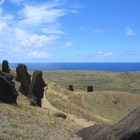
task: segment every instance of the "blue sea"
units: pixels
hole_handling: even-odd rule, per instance
[[[87,70],[104,71],[121,72],[136,72],[140,71],[140,63],[25,63],[29,71],[30,70]],[[10,63],[10,67],[15,68],[19,64],[17,63]]]

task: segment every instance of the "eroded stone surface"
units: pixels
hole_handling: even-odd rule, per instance
[[[7,74],[2,72],[0,72],[0,101],[2,101],[6,103],[11,103],[9,104],[16,103],[14,104],[18,103],[16,101],[18,94],[15,88],[15,83],[12,81],[13,77],[11,74]]]

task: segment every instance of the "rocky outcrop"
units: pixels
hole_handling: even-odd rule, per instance
[[[30,91],[31,81],[31,77],[27,71],[27,68],[25,64],[19,64],[16,69],[16,81],[20,82],[21,86],[20,84],[20,92],[27,96],[29,95]]]
[[[80,130],[78,133],[79,136],[82,137],[82,140],[140,140],[140,107],[139,107],[133,111],[126,117],[117,124],[115,125],[94,125],[90,127]]]
[[[2,72],[9,73],[10,73],[10,71],[9,64],[7,60],[3,60],[2,65]]]
[[[18,94],[15,88],[15,83],[11,80],[13,79],[13,75],[1,72],[0,73],[0,101],[4,101],[2,102],[13,104],[14,102],[14,104],[18,103],[16,101]]]
[[[46,85],[46,84],[43,79],[42,77],[43,75],[42,71],[39,71],[37,70],[33,72],[33,74],[31,86],[31,95],[33,95],[34,96],[36,101],[35,100],[36,104],[37,105],[41,107],[41,99],[43,98],[44,88]]]

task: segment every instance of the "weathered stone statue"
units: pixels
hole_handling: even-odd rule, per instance
[[[32,80],[31,87],[31,94],[35,97],[36,101],[36,105],[40,106],[41,108],[41,99],[43,98],[44,88],[46,85],[46,84],[43,79],[42,76],[43,75],[42,71],[39,71],[37,70],[33,72]]]
[[[8,81],[12,82],[12,81],[14,77],[15,76],[9,73],[3,72],[0,71],[0,75],[4,76]]]
[[[68,88],[70,91],[74,91],[73,85],[69,85]]]
[[[7,60],[3,60],[2,65],[2,72],[10,73],[10,71],[9,64]]]
[[[87,86],[87,92],[93,92],[93,86]]]
[[[11,80],[13,79],[13,75],[1,72],[0,73],[0,101],[2,101],[6,103],[15,104],[17,103],[16,99],[17,99],[18,94],[15,88],[15,83]]]
[[[93,126],[88,127],[83,129],[78,132],[79,136],[82,137],[82,140],[140,140],[140,105],[138,108],[131,112],[128,116],[123,119],[118,123],[114,125],[97,124]]]
[[[21,74],[20,71],[22,71],[18,69],[21,69],[21,65],[23,64],[18,64],[18,66],[16,68],[16,75],[15,80],[19,82],[20,82],[21,77],[20,79],[21,76]]]
[[[31,77],[27,71],[27,68],[25,64],[19,64],[16,69],[16,81],[19,81],[21,83],[20,88],[20,92],[27,96],[29,95],[31,83]]]

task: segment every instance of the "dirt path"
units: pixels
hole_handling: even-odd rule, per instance
[[[95,122],[87,120],[88,119],[79,118],[78,116],[64,112],[63,111],[56,108],[50,103],[46,96],[46,92],[45,94],[44,92],[44,97],[42,101],[42,107],[47,109],[49,114],[52,115],[53,115],[66,118],[66,119],[70,120],[78,125],[79,125],[83,127],[87,127],[95,124]],[[47,91],[47,93],[52,94],[58,96],[60,100],[65,100],[66,102],[70,102],[69,100],[69,96],[73,96],[77,94],[78,95],[80,94],[82,97],[82,103],[85,107],[86,109],[86,105],[84,101],[84,97],[82,92],[77,92],[71,93],[71,92],[66,90],[64,87],[60,87],[53,82],[47,81],[48,85],[47,89],[43,90],[46,91]],[[96,114],[94,114],[94,118],[95,116],[96,118],[101,120],[105,122],[111,123],[113,122]],[[61,93],[63,92],[64,94]],[[72,103],[71,104],[72,106]]]
[[[42,100],[42,107],[47,109],[49,114],[52,115],[59,112],[59,113],[63,113],[62,114],[66,115],[68,114],[54,107],[48,100],[44,92],[44,96]]]
[[[75,115],[69,114],[62,111],[54,107],[48,100],[44,92],[44,96],[42,100],[42,107],[46,109],[47,109],[48,113],[51,115],[55,115],[64,116],[62,117],[67,116],[65,118],[70,121],[71,121],[80,126],[85,127],[91,126],[95,124],[94,122],[86,120],[87,119],[80,118]]]

